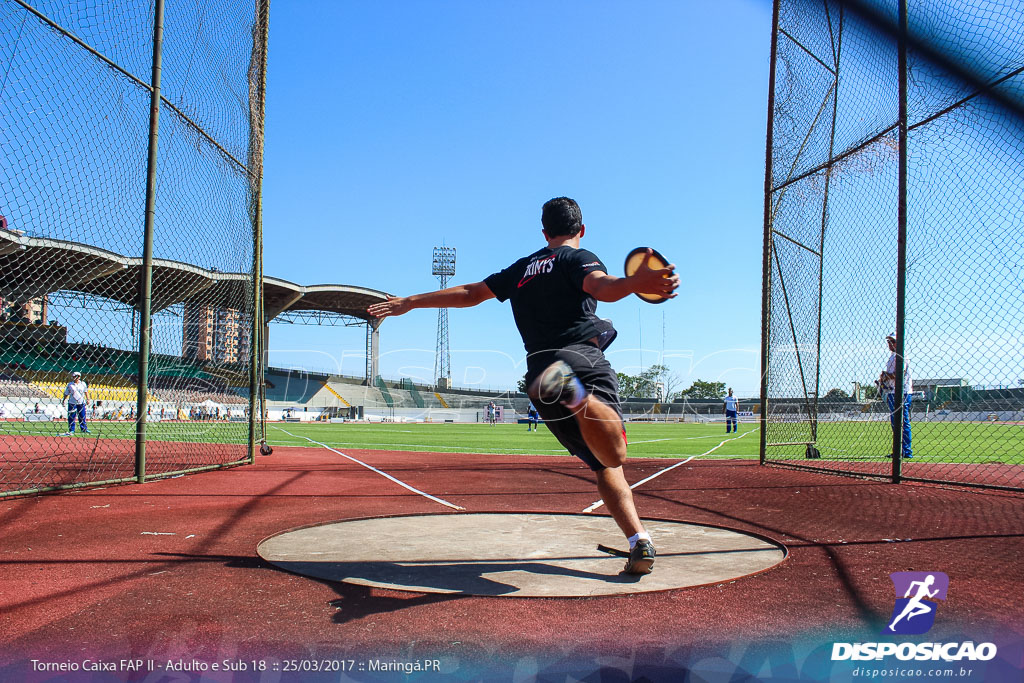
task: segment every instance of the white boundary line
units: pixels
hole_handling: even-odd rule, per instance
[[[688,458],[658,472],[630,486],[631,490],[659,476],[691,461],[695,458],[710,454],[728,442],[741,438],[749,434],[756,432],[759,428],[745,432],[737,437],[733,437],[722,441],[717,445],[705,452],[697,455],[693,455]],[[598,500],[582,511],[584,513],[589,513],[605,504],[603,500]]]
[[[275,429],[297,439],[304,439],[352,461],[394,482],[408,490],[423,496],[431,500],[456,510],[465,510],[465,508],[458,506],[426,493],[407,484],[394,477],[359,460],[326,445],[303,436],[297,436],[277,426],[270,425]]]
[[[471,453],[497,455],[520,455],[567,454],[564,448],[554,449],[520,449],[468,448],[464,446],[445,446],[433,444],[399,443],[385,443],[375,442],[371,444],[365,442],[329,442],[335,445],[352,446],[362,450],[380,450],[387,447],[402,451],[423,452],[436,452]],[[282,446],[296,445],[281,443]],[[294,437],[301,439],[306,437]]]

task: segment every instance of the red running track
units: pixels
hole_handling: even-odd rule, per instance
[[[756,671],[763,661],[804,673],[835,640],[875,640],[894,606],[890,571],[942,571],[950,576],[950,593],[928,638],[997,639],[1011,671],[1022,669],[1024,639],[1024,496],[917,485],[893,485],[728,460],[693,461],[647,483],[635,491],[640,515],[750,530],[786,544],[791,557],[771,571],[725,584],[651,594],[578,599],[456,597],[407,593],[318,581],[282,572],[264,563],[254,552],[261,539],[285,529],[341,519],[413,513],[456,513],[324,449],[278,448],[255,465],[133,485],[0,500],[0,680],[69,680],[31,670],[31,658],[46,662],[108,657],[207,662],[262,659],[281,667],[289,658],[443,658],[449,680],[514,679],[612,666],[629,678],[678,680],[684,667]],[[571,457],[470,455],[348,450],[349,454],[422,490],[473,511],[580,512],[598,498],[591,473]],[[635,459],[626,466],[629,479],[635,482],[670,465],[673,461]],[[246,674],[207,674],[201,680],[281,680]],[[163,680],[122,672],[100,680]],[[321,679],[309,674],[293,680],[347,680],[336,673]]]

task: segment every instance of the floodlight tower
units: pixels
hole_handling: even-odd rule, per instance
[[[448,312],[446,308],[440,308],[438,313],[437,336],[434,374],[437,388],[451,388],[451,373],[448,324]],[[432,269],[432,274],[440,279],[440,289],[447,289],[449,277],[455,276],[456,248],[442,246],[433,248]]]

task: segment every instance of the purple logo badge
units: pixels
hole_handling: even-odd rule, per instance
[[[926,633],[933,626],[937,609],[937,600],[945,600],[949,584],[949,577],[943,572],[895,572],[889,575],[893,583],[896,596],[895,604],[888,624],[883,633],[892,634],[913,635]]]

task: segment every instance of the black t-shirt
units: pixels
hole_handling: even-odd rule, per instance
[[[517,261],[507,268],[486,278],[484,282],[500,302],[510,300],[515,320],[528,353],[559,348],[588,340],[597,334],[595,322],[596,300],[582,289],[583,278],[593,271],[607,272],[605,265],[590,251],[563,245],[553,250],[547,247]]]

